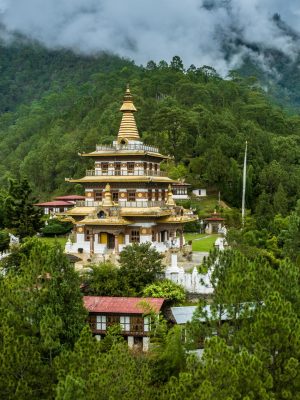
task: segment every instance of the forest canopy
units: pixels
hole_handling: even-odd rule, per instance
[[[300,191],[300,117],[286,112],[272,102],[254,78],[242,78],[235,72],[226,79],[222,79],[213,68],[208,66],[184,68],[181,59],[176,55],[168,64],[165,60],[158,63],[151,61],[144,67],[138,67],[133,62],[106,54],[90,57],[83,57],[64,50],[47,50],[36,44],[2,46],[3,53],[0,84],[3,94],[0,106],[0,167],[1,185],[7,185],[9,176],[17,179],[27,177],[36,197],[43,200],[52,195],[79,192],[81,188],[65,183],[65,177],[82,177],[90,162],[78,157],[78,152],[93,150],[96,143],[110,143],[116,136],[121,117],[119,110],[125,86],[129,81],[138,112],[136,116],[139,130],[144,142],[159,145],[161,151],[174,156],[174,161],[165,167],[175,179],[184,179],[195,187],[204,186],[220,191],[224,200],[234,207],[240,206],[243,158],[246,139],[249,147],[248,168],[247,207],[254,211],[258,208],[267,209],[272,216],[280,212],[284,216],[295,207]]]

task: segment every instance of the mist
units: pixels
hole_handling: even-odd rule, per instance
[[[223,75],[240,64],[246,54],[264,63],[263,49],[271,48],[283,52],[291,59],[295,58],[299,51],[299,34],[300,2],[296,0],[225,0],[155,0],[149,1],[139,0],[0,0],[0,22],[5,28],[7,38],[16,31],[28,37],[39,41],[51,48],[68,48],[84,54],[91,54],[103,51],[108,51],[133,60],[138,64],[145,64],[150,60],[158,61],[163,59],[168,61],[175,55],[179,55],[187,66],[193,64],[197,66],[210,65]]]

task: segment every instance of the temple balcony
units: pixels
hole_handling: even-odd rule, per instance
[[[136,143],[134,144],[125,144],[105,145],[96,145],[96,151],[104,151],[127,150],[132,151],[132,150],[152,152],[155,153],[159,153],[159,149],[157,147],[153,146],[146,145],[142,143]]]
[[[115,202],[116,207],[117,206],[129,208],[131,207],[136,208],[145,208],[154,207],[167,208],[165,201],[125,201],[119,200],[119,202]],[[96,201],[87,199],[85,200],[81,200],[76,202],[76,207],[97,207],[102,205],[102,201]]]
[[[136,170],[132,171],[124,170],[109,170],[105,171],[97,170],[91,169],[93,170],[86,170],[86,176],[154,176],[167,177],[167,173],[164,171],[146,170]]]

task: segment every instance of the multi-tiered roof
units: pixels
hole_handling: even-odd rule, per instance
[[[168,177],[166,173],[160,170],[161,162],[171,157],[162,155],[157,147],[144,144],[139,135],[134,115],[136,111],[129,87],[127,87],[123,103],[120,109],[123,115],[117,137],[111,146],[107,145],[97,145],[95,151],[88,153],[82,153],[81,156],[94,158],[95,164],[94,169],[86,171],[86,175],[79,179],[66,179],[70,182],[85,184],[86,198],[84,202],[78,202],[77,207],[64,213],[73,218],[77,226],[86,227],[121,226],[145,226],[148,220],[148,225],[171,224],[182,224],[195,218],[190,212],[175,204],[172,194],[172,184],[176,182]]]

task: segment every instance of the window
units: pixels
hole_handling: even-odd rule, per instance
[[[85,229],[85,241],[90,241],[91,235],[92,234],[91,230],[87,229]]]
[[[165,189],[162,189],[162,191],[161,196],[162,200],[166,200],[166,193]]]
[[[144,332],[149,332],[151,328],[151,322],[150,317],[144,317]]]
[[[140,234],[138,230],[132,230],[130,236],[130,242],[133,243],[139,243],[140,241]]]
[[[116,315],[108,315],[107,318],[107,325],[108,327],[113,325],[120,324],[120,317]]]
[[[128,162],[127,164],[127,168],[128,174],[133,174],[134,172],[134,162]]]
[[[106,215],[104,211],[100,211],[97,215],[97,216],[99,219],[103,219],[106,218]]]
[[[149,189],[148,192],[148,201],[152,201],[152,189]]]
[[[118,191],[112,191],[112,199],[114,202],[118,202],[119,198],[119,196]]]
[[[98,191],[94,191],[94,200],[97,201],[102,201],[102,191],[96,190]]]
[[[129,190],[127,193],[127,200],[130,201],[135,201],[136,199],[136,191],[134,190]]]
[[[108,163],[106,162],[104,162],[101,164],[102,174],[107,174],[108,172]]]
[[[147,169],[147,162],[145,162],[143,163],[144,173],[146,173]]]
[[[115,175],[121,175],[121,163],[119,162],[115,162]]]
[[[157,189],[155,189],[155,201],[158,201],[159,199],[159,190]]]
[[[120,319],[120,324],[123,332],[124,331],[128,331],[126,332],[130,331],[130,317],[128,316],[121,316]]]
[[[106,316],[104,315],[97,315],[96,318],[96,329],[99,330],[104,330],[102,331],[106,330]]]
[[[155,172],[157,172],[158,166],[157,164],[154,164],[154,168]]]
[[[130,322],[130,330],[131,332],[142,333],[144,330],[144,319],[141,317],[131,317]]]

